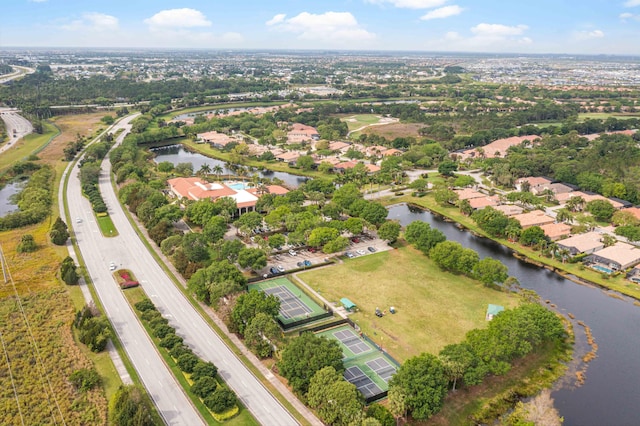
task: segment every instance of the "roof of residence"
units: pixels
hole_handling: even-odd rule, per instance
[[[602,247],[603,243],[601,242],[602,236],[600,233],[593,231],[585,233],[575,235],[557,242],[558,245],[569,248],[573,247],[580,252],[584,252],[588,251],[593,250],[599,247]]]
[[[236,140],[232,138],[228,135],[214,131],[203,133],[198,135],[202,140],[209,143],[213,143],[218,145],[225,146],[230,143],[236,141]]]
[[[514,205],[508,204],[504,204],[502,205],[498,205],[493,207],[494,209],[502,212],[503,213],[508,216],[513,216],[522,213],[524,209],[522,207]]]
[[[289,192],[289,190],[279,185],[266,185],[267,192],[271,194],[279,195],[283,195]],[[252,194],[257,195],[259,187],[251,187],[253,188],[248,188],[246,191]]]
[[[177,178],[169,179],[168,182],[174,192],[180,196],[188,198],[192,200],[199,200],[205,198],[209,198],[216,199],[222,197],[235,195],[236,191],[235,190],[221,183],[210,183],[196,177],[181,177]]]
[[[524,228],[535,226],[539,226],[555,222],[554,218],[545,214],[545,213],[539,210],[535,210],[533,211],[513,216],[521,225]]]
[[[347,148],[351,146],[351,144],[345,142],[337,141],[332,141],[334,142],[330,142],[329,147],[328,149],[333,151],[342,150],[342,149]]]
[[[458,200],[470,199],[486,197],[486,194],[484,194],[480,192],[470,188],[466,188],[458,190],[454,190],[458,195]]]
[[[594,253],[594,255],[613,261],[621,265],[626,265],[636,263],[640,260],[640,249],[630,244],[621,242],[618,242],[613,245],[602,249]]]
[[[522,177],[524,178],[520,178],[515,181],[516,184],[521,184],[525,182],[528,182],[531,187],[537,186],[540,185],[547,185],[552,183],[553,181],[552,179],[544,177]]]
[[[468,199],[470,206],[474,209],[481,209],[490,206],[497,206],[500,201],[498,196],[483,196],[483,197]]]
[[[479,157],[478,150],[480,147],[484,153],[484,158],[492,158],[502,156],[504,156],[510,147],[519,145],[525,141],[533,142],[534,140],[539,139],[539,135],[529,135],[527,136],[517,136],[496,140],[484,146],[465,150],[461,153],[464,158],[471,157]]]
[[[572,227],[565,223],[548,223],[550,224],[545,224],[539,227],[544,231],[546,236],[553,240],[554,240],[562,236],[569,235],[571,232]]]
[[[294,161],[298,159],[301,155],[300,153],[293,151],[288,151],[283,153],[276,155],[276,158],[285,161]]]

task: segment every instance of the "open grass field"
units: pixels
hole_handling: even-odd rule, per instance
[[[377,123],[379,123],[381,118],[380,115],[374,114],[360,114],[358,115],[352,115],[341,118],[341,121],[346,122],[349,130],[350,131],[366,126]]]
[[[18,294],[23,305],[27,320],[22,316],[12,285],[3,283],[0,287],[0,331],[10,362],[9,366],[3,351],[0,355],[0,387],[5,390],[0,393],[0,424],[21,424],[20,414],[11,383],[11,378],[15,382],[20,406],[25,424],[62,424],[61,418],[68,424],[106,424],[107,401],[103,389],[98,388],[86,394],[79,394],[68,382],[69,375],[77,369],[90,367],[92,363],[88,353],[74,342],[70,325],[73,320],[76,308],[69,296],[69,287],[63,285],[56,277],[61,260],[66,254],[66,248],[50,245],[47,234],[50,224],[48,220],[41,224],[0,233],[0,241]],[[23,234],[33,235],[39,249],[32,253],[16,253],[16,247]],[[107,368],[111,361],[107,359],[101,366]],[[51,411],[57,402],[61,411]],[[37,363],[36,346],[42,363]],[[110,389],[117,385],[108,379]],[[37,344],[32,343],[29,332]]]
[[[0,172],[3,172],[8,169],[11,165],[24,160],[32,154],[36,154],[46,146],[59,132],[55,126],[49,123],[44,122],[44,134],[31,134],[19,140],[9,149],[0,155]]]
[[[398,137],[411,137],[420,138],[419,130],[425,125],[418,123],[392,123],[382,126],[374,126],[368,127],[357,133],[371,134],[375,134],[386,138],[392,140]],[[355,133],[351,136],[357,136]]]
[[[330,301],[337,302],[345,296],[358,305],[358,311],[350,316],[368,336],[400,362],[423,352],[436,353],[448,344],[461,341],[469,330],[486,326],[485,313],[489,303],[512,307],[517,304],[517,297],[484,287],[477,281],[443,272],[421,253],[409,246],[400,249],[383,252],[348,260],[343,264],[298,274],[300,278]],[[393,305],[399,312],[379,318],[374,313],[376,307],[387,311]]]
[[[611,117],[619,119],[637,118],[640,117],[640,113],[608,113],[582,113],[578,114],[578,120],[583,121],[587,119],[601,119],[605,120]]]

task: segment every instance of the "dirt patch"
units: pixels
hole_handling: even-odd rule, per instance
[[[85,137],[89,136],[97,129],[106,126],[99,121],[105,115],[105,111],[96,113],[71,115],[56,117],[52,120],[61,130],[61,134],[52,141],[49,145],[37,155],[45,163],[52,164],[57,162],[64,157],[63,150],[69,142],[75,141],[78,134]]]
[[[381,126],[372,126],[362,130],[362,133],[367,134],[373,134],[385,137],[390,140],[392,140],[398,137],[420,137],[418,130],[424,127],[424,124],[416,123],[391,123]]]

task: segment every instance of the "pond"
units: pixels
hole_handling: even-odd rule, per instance
[[[595,341],[598,345],[597,358],[590,362],[586,374],[586,382],[581,387],[564,386],[552,393],[557,408],[565,420],[564,425],[640,425],[640,369],[637,364],[640,353],[640,309],[627,298],[623,300],[607,296],[602,289],[578,284],[566,279],[551,271],[514,258],[511,250],[489,239],[476,236],[429,212],[403,205],[390,206],[388,218],[398,220],[404,226],[416,220],[424,221],[443,232],[449,240],[455,241],[478,252],[481,258],[490,257],[500,260],[508,267],[510,275],[516,277],[522,286],[536,291],[543,300],[551,300],[563,314],[571,313],[591,328]]]
[[[235,174],[235,172],[229,169],[224,161],[207,157],[201,154],[188,151],[181,145],[171,145],[171,146],[152,148],[151,150],[155,155],[154,159],[157,163],[168,161],[175,165],[182,163],[192,163],[194,172],[197,172],[203,164],[207,164],[211,167],[218,165],[223,168],[223,174]],[[284,172],[276,172],[268,170],[252,170],[249,174],[257,174],[262,178],[267,178],[271,179],[276,178],[282,180],[287,187],[292,188],[296,188],[309,178]]]
[[[10,183],[3,187],[0,191],[0,217],[3,217],[10,213],[12,213],[19,210],[18,206],[14,203],[15,196],[23,190],[27,182],[27,180],[23,181]]]

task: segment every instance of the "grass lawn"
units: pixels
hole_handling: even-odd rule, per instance
[[[512,307],[516,306],[518,297],[484,287],[481,283],[465,277],[443,272],[425,256],[410,246],[348,260],[344,264],[297,274],[308,284],[333,303],[346,296],[358,306],[359,311],[351,315],[351,319],[358,324],[365,333],[401,362],[422,352],[437,353],[447,344],[460,342],[469,330],[486,326],[485,313],[489,303]],[[374,313],[376,307],[387,311],[393,305],[399,313],[393,315],[388,313],[382,318],[376,317]]]
[[[606,119],[610,117],[621,119],[626,119],[630,118],[639,117],[640,114],[636,113],[626,113],[628,114],[622,113],[581,113],[577,115],[579,121],[583,121],[587,119]]]
[[[113,223],[109,215],[105,216],[96,216],[97,222],[101,230],[102,234],[106,237],[114,237],[118,235],[118,232]]]
[[[380,122],[380,116],[376,114],[362,114],[358,115],[351,115],[346,117],[342,117],[341,120],[347,123],[349,131],[352,131],[359,128],[363,126],[374,124]]]
[[[0,172],[3,172],[14,164],[24,160],[31,155],[37,153],[41,150],[55,137],[59,134],[59,130],[53,125],[47,122],[43,122],[44,130],[44,134],[39,134],[33,133],[26,136],[18,141],[0,156]]]

